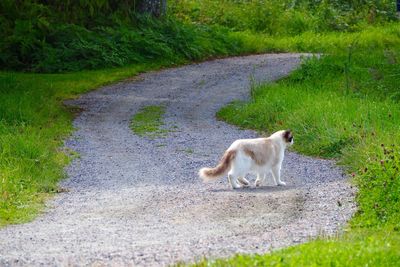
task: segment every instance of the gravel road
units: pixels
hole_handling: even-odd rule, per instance
[[[226,179],[204,185],[197,176],[198,168],[205,166],[214,166],[226,148],[236,139],[257,137],[255,132],[237,128],[215,119],[215,113],[223,106],[234,99],[245,99],[248,95],[250,76],[259,81],[272,81],[284,76],[300,64],[300,54],[270,54],[223,59],[143,74],[133,79],[93,91],[68,104],[80,106],[84,111],[73,121],[77,130],[65,145],[81,154],[67,169],[68,177],[61,185],[70,191],[58,195],[48,203],[46,212],[30,223],[6,227],[0,230],[0,266],[72,265],[117,266],[123,265],[164,266],[181,261],[192,262],[205,257],[227,257],[239,253],[260,253],[306,241],[320,234],[331,235],[338,232],[355,211],[354,192],[341,170],[331,161],[311,158],[288,152],[284,160],[282,178],[288,185],[283,187],[270,186],[235,190],[230,189]],[[166,105],[165,127],[175,129],[165,137],[153,140],[136,136],[129,128],[130,118],[142,107],[147,105]]]

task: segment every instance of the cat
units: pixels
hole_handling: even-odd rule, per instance
[[[200,168],[199,175],[205,182],[220,178],[228,173],[228,180],[233,189],[250,186],[249,182],[245,177],[246,174],[251,173],[257,174],[257,178],[255,182],[256,187],[263,185],[265,182],[267,173],[271,171],[275,185],[287,185],[281,180],[280,175],[281,168],[284,157],[285,148],[293,144],[294,140],[293,135],[291,130],[281,130],[276,132],[267,138],[244,139],[236,140],[225,152],[218,165],[214,168]]]

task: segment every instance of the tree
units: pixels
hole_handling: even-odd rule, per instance
[[[139,3],[139,11],[142,13],[148,13],[154,16],[159,17],[166,14],[166,7],[167,3],[165,2],[168,0],[141,0]]]

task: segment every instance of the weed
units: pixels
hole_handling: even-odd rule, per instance
[[[152,106],[146,106],[142,108],[132,117],[131,124],[131,128],[135,134],[143,137],[147,137],[153,139],[163,137],[165,137],[169,130],[161,128],[164,124],[162,118],[165,112],[165,106]]]

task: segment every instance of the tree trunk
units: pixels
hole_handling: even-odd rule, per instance
[[[141,13],[145,13],[158,17],[165,15],[166,13],[167,0],[141,0],[139,3],[139,10]]]

